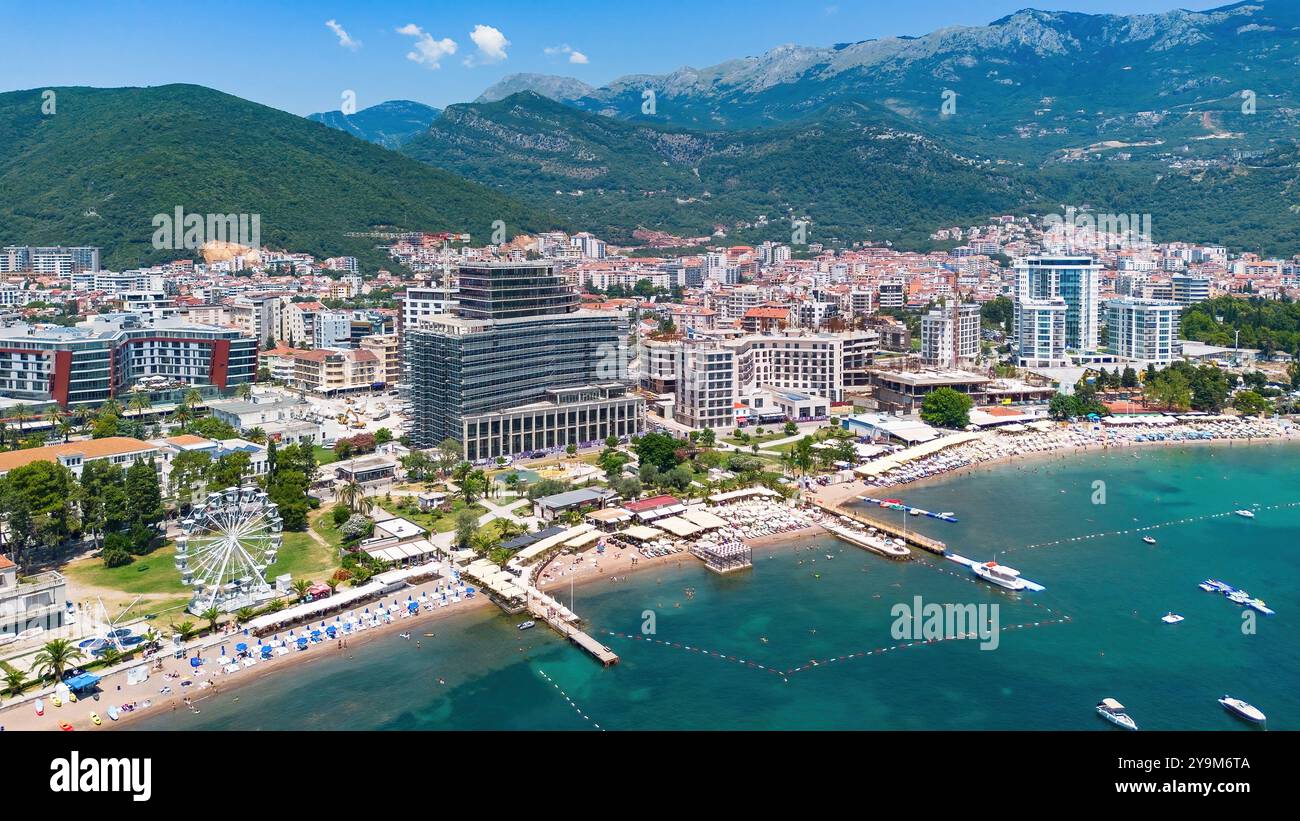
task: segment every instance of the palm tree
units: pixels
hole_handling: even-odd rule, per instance
[[[255,610],[251,607],[246,606],[237,610],[235,614],[235,619],[238,624],[244,624],[252,620],[255,616]]]
[[[346,505],[351,512],[366,514],[373,508],[373,502],[366,496],[364,487],[353,479],[340,485],[337,490],[337,496],[340,502]]]
[[[180,423],[180,429],[183,433],[187,428],[189,422],[193,421],[195,415],[192,408],[188,403],[182,402],[177,407],[171,416]]]
[[[202,393],[196,388],[190,388],[184,395],[183,400],[185,404],[188,404],[191,408],[203,402]]]
[[[252,391],[252,383],[248,382],[240,383],[236,388],[236,394],[240,399],[247,400],[251,397]]]
[[[128,401],[128,409],[133,409],[137,411],[137,418],[142,417],[145,411],[151,407],[151,402],[147,393],[143,391],[137,391],[132,393]]]
[[[99,656],[101,661],[107,666],[111,666],[121,660],[121,653],[114,645],[110,645],[101,650]]]
[[[255,427],[248,431],[246,435],[249,441],[257,443],[265,443],[267,436],[263,428],[259,427]]]
[[[338,585],[343,581],[335,576],[333,576],[324,583],[330,588],[332,594],[336,592]]]
[[[146,631],[142,637],[143,643],[152,649],[157,649],[161,641],[161,633],[155,629],[151,628]]]
[[[57,431],[62,423],[65,415],[62,409],[56,404],[51,406],[47,409],[45,418],[50,423],[52,431]]]
[[[19,669],[10,667],[5,670],[3,677],[6,688],[11,696],[20,696],[25,688],[32,682],[27,681],[25,673]]]
[[[55,639],[45,644],[34,660],[32,670],[40,676],[50,673],[54,675],[56,682],[62,680],[64,669],[69,663],[85,657],[83,652],[68,639]]]
[[[24,421],[29,414],[27,406],[20,402],[13,407],[13,413],[18,425],[18,434],[20,438],[23,432],[23,427]]]
[[[193,622],[187,621],[177,625],[172,623],[171,629],[181,638],[182,642],[190,641],[196,634],[196,628]]]
[[[221,611],[214,606],[206,609],[199,614],[200,618],[208,621],[209,625],[209,634],[216,633],[217,624],[221,616]]]
[[[309,580],[303,579],[297,579],[292,583],[292,588],[300,601],[305,599],[312,584]]]
[[[61,417],[57,423],[57,431],[62,435],[64,443],[68,443],[71,434],[76,427],[70,420],[65,417]]]

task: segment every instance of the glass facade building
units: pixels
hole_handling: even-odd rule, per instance
[[[403,366],[413,408],[411,438],[416,447],[431,448],[450,438],[465,445],[466,458],[477,460],[575,444],[611,435],[628,435],[615,432],[627,411],[600,409],[603,402],[615,407],[633,403],[636,432],[643,414],[643,400],[611,389],[627,381],[626,319],[613,313],[577,310],[577,295],[547,263],[484,263],[461,268],[460,299],[455,315],[430,316],[419,325],[405,330]],[[583,410],[583,425],[570,426],[566,413],[519,413],[519,426],[543,425],[540,436],[504,436],[490,428],[467,431],[467,420],[538,403],[558,403],[573,397],[556,391],[583,387],[605,395],[584,397],[582,403],[593,408],[595,427],[586,424],[589,411]]]

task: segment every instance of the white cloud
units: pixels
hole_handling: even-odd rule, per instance
[[[566,43],[562,45],[554,47],[548,47],[544,49],[544,53],[549,56],[568,55],[568,63],[587,65],[589,61],[585,54],[574,49]]]
[[[457,43],[449,38],[437,40],[414,23],[409,23],[395,30],[400,34],[416,38],[412,51],[407,53],[407,59],[433,69],[439,69],[442,58],[455,54],[458,48]]]
[[[339,45],[354,51],[361,46],[361,42],[353,39],[343,27],[334,19],[325,21],[325,25],[338,37]]]
[[[510,46],[510,42],[500,30],[488,25],[479,24],[469,33],[470,38],[478,48],[479,55],[472,55],[464,60],[467,66],[496,63],[507,59],[506,47]]]

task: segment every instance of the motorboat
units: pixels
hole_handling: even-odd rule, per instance
[[[1240,509],[1233,512],[1240,517],[1251,519],[1255,518],[1255,514],[1253,511],[1246,509]]]
[[[1012,590],[1021,590],[1025,588],[1025,583],[1020,577],[1019,571],[993,561],[982,563],[976,563],[971,565],[972,572],[979,577],[999,586]]]
[[[530,629],[534,627],[536,623],[534,620],[528,620],[519,624],[517,627],[518,630],[525,630]]]
[[[1161,618],[1161,621],[1168,624],[1175,624],[1182,621],[1186,618],[1180,614],[1175,614],[1171,611]]]
[[[1243,700],[1226,695],[1217,701],[1227,710],[1242,719],[1256,723],[1262,723],[1266,722],[1266,716],[1257,708]]]
[[[1153,537],[1148,535],[1143,537],[1142,541],[1147,544],[1153,545],[1157,543],[1157,540]]]
[[[1106,720],[1124,729],[1131,730],[1137,730],[1138,726],[1132,717],[1127,714],[1123,705],[1113,698],[1105,698],[1096,705],[1096,712]]]
[[[45,711],[44,708],[44,701],[38,698],[34,704],[35,708],[35,712],[37,716],[43,716]]]

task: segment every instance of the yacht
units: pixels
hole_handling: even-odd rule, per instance
[[[1253,511],[1245,509],[1242,509],[1234,511],[1235,514],[1244,518],[1252,519],[1255,517],[1255,513]]]
[[[1175,624],[1183,621],[1185,617],[1179,614],[1175,614],[1171,611],[1161,618],[1164,623],[1171,624]]]
[[[1020,577],[1019,571],[1004,565],[1000,565],[994,561],[990,561],[980,564],[972,564],[972,573],[992,583],[1011,590],[1020,590],[1025,587],[1025,583]]]
[[[1124,729],[1137,730],[1139,725],[1125,712],[1124,706],[1113,698],[1106,698],[1097,704],[1096,710],[1099,715],[1108,721]]]
[[[1147,544],[1156,544],[1156,538],[1149,536],[1143,536],[1142,541]]]
[[[1217,701],[1228,711],[1245,720],[1256,723],[1262,723],[1266,722],[1266,716],[1257,708],[1243,700],[1226,695]]]

